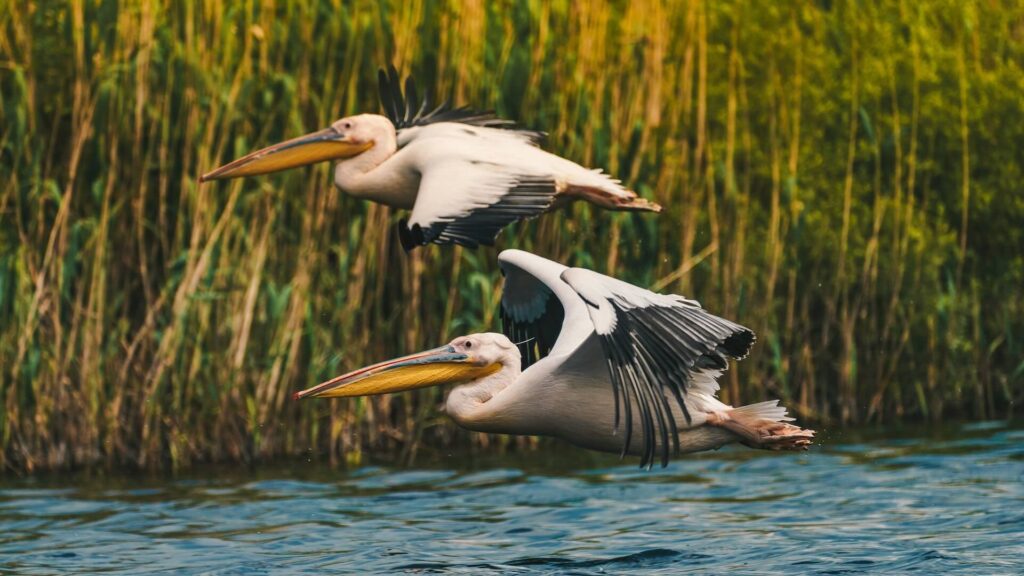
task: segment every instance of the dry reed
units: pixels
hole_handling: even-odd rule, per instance
[[[343,402],[291,403],[288,394],[351,367],[447,340],[460,333],[496,328],[495,308],[500,289],[494,251],[427,248],[405,257],[389,231],[398,214],[335,193],[326,167],[221,184],[197,185],[198,173],[251,149],[319,127],[344,114],[377,109],[374,76],[377,66],[392,62],[435,90],[550,132],[548,148],[573,159],[609,169],[668,208],[660,217],[606,213],[579,205],[505,232],[498,242],[692,297],[759,330],[760,342],[751,358],[730,372],[722,392],[728,402],[779,396],[803,418],[845,424],[931,418],[1008,416],[1022,399],[1024,375],[1024,202],[1020,193],[1024,139],[1024,16],[1014,2],[729,2],[529,3],[240,0],[228,2],[0,2],[0,462],[3,468],[28,469],[94,464],[179,467],[198,461],[252,461],[285,454],[327,454],[332,461],[358,462],[366,449],[401,449],[411,459],[422,441],[504,447],[533,441],[460,432],[437,414],[443,390]]]

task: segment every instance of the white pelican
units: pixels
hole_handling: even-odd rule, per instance
[[[764,449],[806,449],[815,433],[796,427],[776,400],[733,408],[716,399],[717,376],[728,367],[728,359],[745,357],[756,337],[749,329],[705,312],[697,302],[675,295],[661,295],[585,269],[573,268],[518,250],[505,250],[498,256],[506,281],[501,302],[504,334],[488,333],[459,337],[446,346],[366,367],[294,394],[296,398],[362,396],[450,383],[460,384],[449,391],[445,411],[462,427],[480,432],[553,436],[585,448],[641,456],[641,466],[650,467],[657,452],[664,467],[670,454],[715,449],[732,441]]]
[[[334,177],[336,187],[353,196],[412,211],[409,218],[398,223],[399,238],[406,251],[429,242],[469,246],[492,245],[499,231],[511,222],[534,217],[578,198],[611,210],[661,211],[661,207],[642,198],[599,170],[591,170],[538,148],[541,132],[510,128],[511,123],[489,113],[450,107],[446,102],[430,112],[426,98],[417,112],[411,109],[417,93],[410,77],[403,96],[397,72],[392,66],[388,74],[380,70],[381,98],[387,116],[364,114],[339,119],[328,128],[256,151],[201,176],[201,181],[263,174],[323,161],[337,160]]]

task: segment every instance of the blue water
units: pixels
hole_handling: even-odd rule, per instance
[[[731,448],[674,462],[668,469],[643,472],[616,459],[551,444],[535,452],[479,457],[444,453],[414,467],[375,466],[344,472],[305,462],[274,468],[209,468],[172,478],[102,474],[0,479],[0,573],[162,573],[252,574],[275,573],[543,574],[698,573],[767,574],[921,573],[1024,574],[1024,430],[991,423],[912,433],[890,431],[859,439],[825,433],[824,445],[804,454],[778,454]]]

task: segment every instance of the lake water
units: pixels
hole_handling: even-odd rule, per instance
[[[483,457],[441,454],[412,468],[386,465],[342,471],[304,462],[273,468],[204,468],[173,478],[107,475],[0,478],[0,573],[141,573],[276,574],[299,573],[522,574],[691,573],[777,574],[909,573],[1024,574],[1024,430],[992,422],[926,432],[889,431],[858,437],[825,431],[822,445],[805,454],[775,454],[736,448],[679,460],[663,470],[641,471],[631,464],[552,443],[535,452]]]

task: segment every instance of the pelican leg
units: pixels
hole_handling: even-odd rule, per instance
[[[804,429],[786,422],[764,418],[758,415],[756,410],[744,410],[750,406],[741,408],[707,414],[707,424],[724,428],[739,436],[741,443],[752,448],[771,450],[807,450],[813,440],[814,430]]]
[[[632,211],[661,212],[662,207],[658,204],[637,196],[631,192],[627,195],[614,194],[596,187],[568,185],[560,187],[559,196],[582,199],[590,203],[607,209],[621,211]]]

